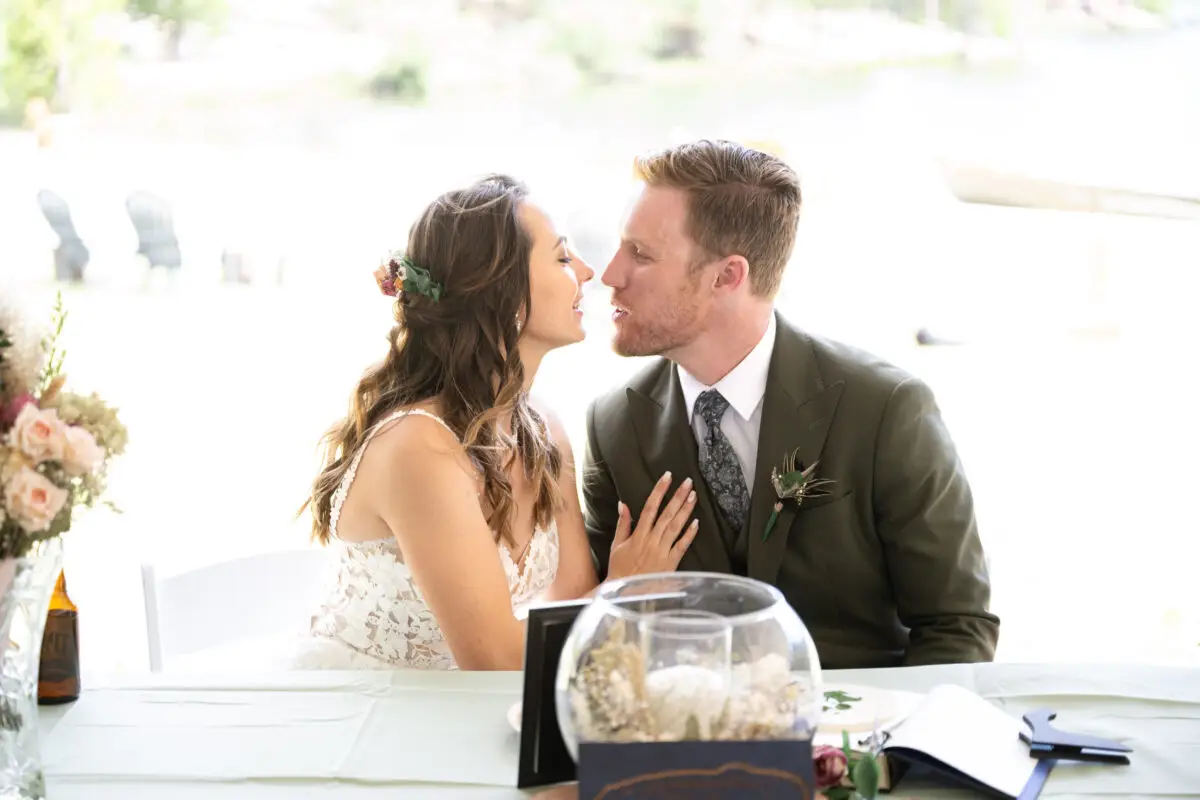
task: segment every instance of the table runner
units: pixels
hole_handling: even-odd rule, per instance
[[[90,683],[82,698],[70,709],[45,711],[43,753],[52,800],[140,800],[144,798],[230,798],[236,800],[405,797],[507,799],[530,797],[515,789],[518,737],[508,726],[504,713],[520,696],[520,673],[300,672],[241,676],[224,675],[128,676]],[[882,670],[827,671],[825,681],[924,691],[942,683],[958,683],[1016,715],[1042,705],[1057,709],[1062,727],[1125,740],[1136,749],[1130,767],[1061,765],[1054,773],[1043,797],[1146,797],[1200,794],[1200,669],[1148,667],[985,664]],[[953,798],[971,796],[958,790],[904,782],[890,797]]]

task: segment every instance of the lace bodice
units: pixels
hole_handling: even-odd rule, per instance
[[[354,543],[337,538],[341,509],[367,446],[383,428],[409,415],[430,417],[450,430],[444,421],[430,413],[416,409],[394,412],[374,427],[353,459],[331,502],[331,548],[337,563],[334,577],[311,621],[310,636],[337,647],[299,666],[334,669],[351,667],[455,669],[454,661],[437,621],[417,587],[394,538]],[[558,530],[554,524],[533,534],[521,565],[517,564],[507,546],[498,544],[499,561],[507,576],[513,614],[521,620],[527,614],[528,606],[548,589],[558,572]]]

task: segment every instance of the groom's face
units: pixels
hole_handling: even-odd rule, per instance
[[[711,304],[710,293],[704,291],[703,271],[695,268],[699,250],[686,232],[687,198],[681,189],[647,186],[637,199],[625,224],[621,244],[600,280],[613,291],[614,351],[623,356],[669,355],[693,341],[699,334]]]

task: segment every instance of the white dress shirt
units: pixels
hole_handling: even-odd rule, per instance
[[[773,313],[763,337],[749,354],[731,371],[713,386],[706,386],[680,367],[677,371],[687,411],[703,458],[704,443],[708,430],[703,418],[694,411],[699,394],[709,389],[715,389],[730,403],[721,420],[720,428],[730,443],[739,462],[750,493],[753,489],[763,402],[776,335],[776,321]]]

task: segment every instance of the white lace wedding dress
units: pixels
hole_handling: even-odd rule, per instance
[[[333,575],[312,618],[308,636],[293,657],[293,669],[456,669],[455,662],[435,617],[417,587],[394,538],[361,542],[339,540],[338,525],[341,509],[366,447],[382,429],[410,415],[420,415],[434,420],[451,430],[441,418],[421,410],[408,410],[391,413],[371,430],[352,462],[332,500],[330,549],[336,562]],[[498,558],[507,575],[513,615],[523,620],[530,604],[549,588],[557,573],[559,544],[557,526],[536,530],[520,566],[504,544],[498,544]]]

